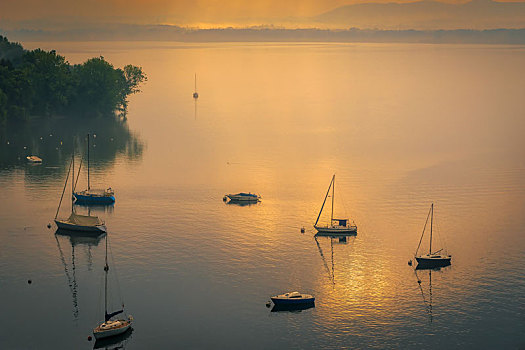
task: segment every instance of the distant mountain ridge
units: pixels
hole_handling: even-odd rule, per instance
[[[498,2],[490,0],[475,0],[461,4],[454,4],[439,2],[431,0],[424,0],[408,3],[368,3],[345,5],[311,18],[313,22],[332,28],[351,28],[349,27],[372,29],[422,29],[426,30],[447,29],[485,29],[508,28],[525,28],[525,2]]]

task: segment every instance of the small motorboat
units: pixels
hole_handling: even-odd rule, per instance
[[[289,306],[298,305],[296,306],[307,304],[313,304],[316,298],[311,295],[306,294],[302,294],[296,291],[291,292],[271,297],[271,299],[276,306],[285,306],[283,305]]]
[[[261,197],[259,195],[250,193],[246,193],[240,192],[242,193],[234,194],[228,194],[224,196],[228,198],[232,201],[236,201],[239,202],[243,201],[250,202],[255,202],[259,201]]]
[[[26,158],[29,163],[42,163],[42,159],[37,156],[31,155],[32,156],[27,156]]]

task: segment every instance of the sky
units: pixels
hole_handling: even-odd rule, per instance
[[[38,29],[42,27],[57,26],[69,26],[89,22],[145,24],[166,24],[205,28],[214,27],[283,24],[301,18],[316,16],[344,5],[360,3],[394,2],[390,0],[190,0],[59,0],[0,0],[0,28],[17,28]],[[465,0],[443,0],[448,3],[465,3]]]

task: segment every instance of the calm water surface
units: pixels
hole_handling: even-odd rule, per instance
[[[107,221],[115,277],[109,280],[114,301],[119,288],[128,312],[135,316],[134,332],[121,343],[127,349],[166,348],[426,348],[494,348],[517,349],[525,347],[525,129],[525,48],[500,46],[323,44],[215,44],[64,42],[60,43],[22,43],[29,48],[58,49],[72,64],[100,54],[118,67],[130,63],[142,66],[150,78],[140,94],[131,97],[128,123],[93,121],[86,123],[53,121],[1,133],[0,218],[0,349],[90,349],[94,344],[85,340],[102,317],[101,304],[105,239],[55,235],[46,225],[53,220],[66,174],[74,135],[96,134],[93,145],[92,183],[115,188],[117,200],[115,206],[89,209]],[[453,256],[452,266],[436,271],[416,271],[406,263],[414,255],[431,201],[435,203],[437,245],[444,245]],[[313,225],[333,173],[336,177],[336,215],[350,215],[360,227],[357,235],[346,240],[314,237]],[[316,307],[302,312],[272,312],[264,306],[270,296],[295,289],[316,295]],[[226,205],[222,200],[223,194],[242,191],[260,192],[263,202],[249,206]],[[23,158],[28,154],[39,154],[45,162],[38,166],[25,165]],[[200,96],[196,103],[192,98],[194,72]],[[66,199],[60,214],[66,216],[71,207]],[[80,136],[77,147],[78,157],[83,146]],[[85,186],[85,175],[81,175],[80,186]]]

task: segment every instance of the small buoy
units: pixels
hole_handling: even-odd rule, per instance
[[[412,260],[409,260],[408,263],[409,266],[412,266]]]
[[[227,201],[227,196],[224,196],[223,199],[223,201]]]
[[[93,134],[93,138],[96,138],[97,137],[96,134]]]
[[[271,303],[269,300],[266,304],[266,306],[268,309],[271,305]]]
[[[50,134],[48,135],[51,137],[54,135]]]
[[[40,140],[43,140],[43,137],[40,137]]]
[[[418,281],[418,284],[421,284],[421,280],[418,279],[417,283]]]
[[[87,338],[88,341],[91,341],[92,339],[91,335],[90,337],[89,335]]]
[[[63,141],[60,141],[60,145],[64,144],[63,143]]]
[[[29,284],[33,283],[32,282],[32,280],[30,279],[26,282]]]
[[[48,230],[49,229],[51,228],[51,224],[49,222],[47,225]]]
[[[26,150],[27,148],[27,146],[24,146],[23,149]]]
[[[305,233],[305,228],[303,227],[301,227],[300,231],[302,232],[300,233]]]
[[[7,145],[11,144],[9,143],[11,142],[7,141]]]

